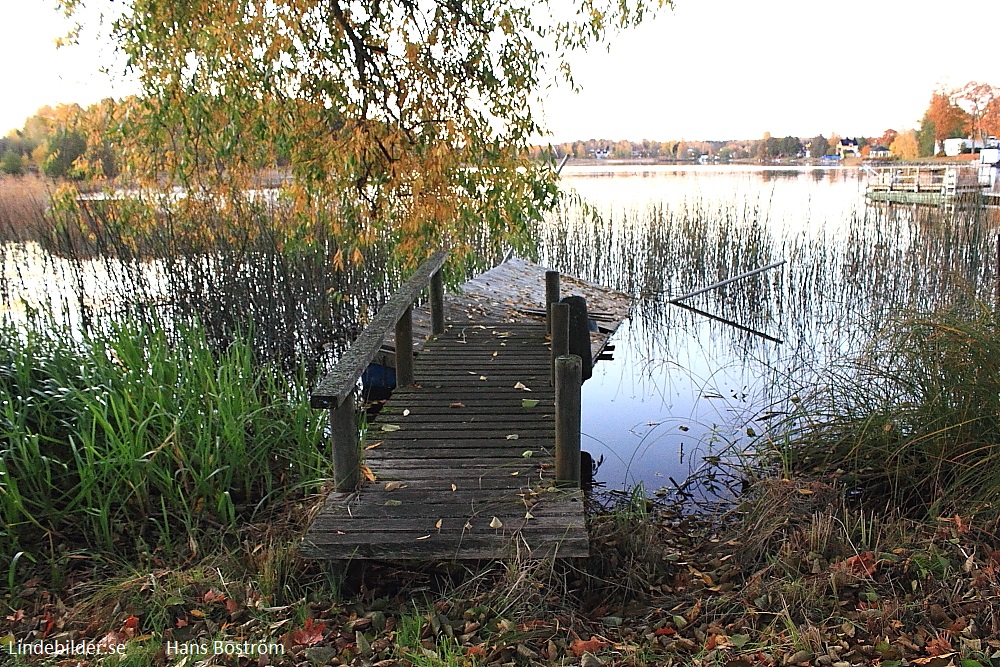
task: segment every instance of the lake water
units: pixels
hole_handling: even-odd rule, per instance
[[[584,388],[583,446],[602,462],[596,478],[609,488],[630,488],[641,483],[649,493],[674,491],[694,471],[715,470],[716,457],[738,457],[771,420],[790,409],[789,399],[814,387],[821,369],[861,350],[881,324],[909,308],[926,308],[993,283],[994,223],[980,212],[866,205],[864,176],[857,169],[841,168],[611,166],[565,169],[562,182],[579,196],[551,216],[541,230],[541,262],[634,295],[635,313],[616,334],[614,360],[600,362]],[[783,260],[783,266],[695,297],[685,303],[782,342],[778,342],[670,304],[669,299],[752,269]],[[982,296],[992,298],[992,286]]]
[[[822,370],[860,351],[887,321],[910,309],[925,309],[966,295],[992,299],[996,258],[996,212],[865,204],[863,174],[850,168],[699,166],[569,167],[561,175],[570,196],[537,230],[539,263],[628,293],[636,299],[633,315],[616,333],[614,361],[601,361],[584,387],[584,447],[601,462],[597,479],[608,487],[629,489],[641,483],[648,493],[671,493],[695,471],[700,482],[727,481],[717,462],[739,457],[766,427],[790,409],[790,399],[815,387]],[[162,262],[130,264],[112,261],[55,259],[32,244],[1,248],[0,315],[25,316],[25,305],[9,296],[23,284],[42,294],[29,307],[53,308],[57,320],[76,322],[80,303],[105,313],[123,300],[143,304],[159,302],[169,274],[176,293],[205,306],[202,318],[256,304],[255,331],[263,342],[285,341],[292,352],[330,338],[385,298],[386,288],[362,270],[328,285],[324,262],[288,264],[280,253],[254,256],[237,265],[176,261],[170,273]],[[779,267],[687,300],[699,313],[671,304],[670,299],[753,269],[784,261]],[[330,294],[345,295],[339,315],[306,332],[297,325],[323,309]]]

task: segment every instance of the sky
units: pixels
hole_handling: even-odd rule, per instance
[[[576,94],[564,87],[543,91],[542,111],[553,142],[586,139],[724,140],[760,138],[766,131],[775,136],[879,136],[887,129],[916,128],[934,90],[975,80],[1000,85],[1000,55],[994,30],[1000,25],[1000,3],[981,0],[950,0],[946,3],[923,0],[840,0],[834,4],[791,0],[677,0],[674,5],[640,27],[613,37],[609,50],[601,47],[573,57],[573,73],[583,92]],[[56,49],[55,42],[71,25],[56,9],[56,0],[0,0],[0,18],[8,62],[2,78],[4,94],[0,101],[0,135],[20,126],[39,106],[75,102],[85,106],[108,96],[120,97],[136,91],[109,43],[96,40],[98,16],[85,15],[81,44]],[[114,78],[100,72],[101,67],[113,70]]]

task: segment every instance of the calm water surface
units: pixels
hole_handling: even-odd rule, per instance
[[[848,168],[672,167],[566,168],[562,182],[580,197],[551,216],[542,230],[541,262],[624,291],[637,298],[634,314],[615,335],[615,360],[600,362],[584,388],[584,447],[602,462],[596,479],[611,488],[629,488],[641,482],[648,492],[670,492],[693,472],[714,464],[718,455],[736,456],[775,417],[790,409],[789,399],[814,385],[818,370],[861,349],[881,323],[908,308],[930,307],[979,282],[992,285],[992,227],[977,214],[908,207],[869,207],[864,200],[864,175]],[[690,305],[781,340],[780,344],[667,303],[669,299],[748,270],[785,259],[782,267],[691,299]]]

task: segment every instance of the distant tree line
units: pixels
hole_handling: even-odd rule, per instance
[[[567,155],[574,158],[651,159],[682,161],[699,161],[704,155],[714,160],[726,161],[735,159],[767,161],[808,157],[814,158],[837,154],[841,137],[835,133],[807,138],[789,136],[778,138],[766,133],[760,140],[699,141],[678,140],[658,141],[645,139],[640,141],[593,139],[530,147],[531,156],[537,159],[557,159]],[[984,145],[989,138],[1000,136],[1000,87],[977,82],[971,82],[958,88],[937,90],[933,94],[917,129],[888,129],[879,137],[850,137],[857,142],[861,157],[869,157],[873,149],[887,149],[895,159],[911,159],[931,156],[942,152],[944,139],[963,137],[975,139]]]

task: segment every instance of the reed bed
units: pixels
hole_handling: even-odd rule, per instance
[[[10,242],[21,242],[38,239],[44,226],[45,211],[50,199],[50,195],[55,186],[53,182],[35,175],[19,176],[0,175],[0,244]]]

